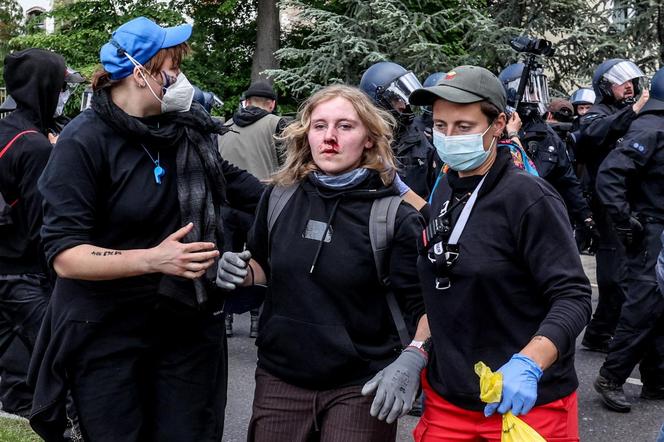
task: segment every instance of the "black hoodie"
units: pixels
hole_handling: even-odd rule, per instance
[[[578,386],[574,365],[575,340],[589,319],[591,311],[590,286],[580,261],[565,208],[560,196],[547,182],[516,167],[508,150],[499,148],[496,160],[487,174],[464,230],[458,241],[459,253],[454,265],[448,271],[450,286],[447,290],[438,290],[435,284],[437,268],[428,255],[419,257],[418,266],[433,343],[428,370],[428,380],[435,391],[448,401],[464,409],[481,411],[484,406],[479,397],[479,380],[472,367],[480,360],[496,371],[536,335],[548,337],[558,349],[558,360],[544,374],[538,385],[537,405],[549,403],[572,393]],[[475,189],[479,176],[459,177],[457,172],[449,171],[434,194],[431,213],[438,215],[449,204],[453,221],[459,216],[464,204],[450,205],[450,194],[461,195]]]
[[[249,235],[249,247],[253,256],[269,274],[270,283],[260,322],[261,332],[257,341],[259,366],[286,382],[300,387],[319,390],[361,384],[394,360],[400,352],[399,338],[386,301],[386,289],[379,284],[369,238],[369,217],[373,199],[398,193],[394,187],[385,188],[377,174],[373,172],[365,181],[351,190],[333,190],[325,188],[310,179],[305,179],[284,208],[271,231],[269,245],[267,233],[267,204],[272,188],[266,191],[258,207],[255,223]],[[389,269],[392,287],[407,321],[413,328],[424,309],[416,268],[417,252],[417,238],[422,229],[422,219],[415,209],[404,203],[399,206],[390,256]],[[329,222],[330,229],[321,242],[322,232]]]
[[[37,189],[37,181],[47,162],[52,147],[46,135],[53,122],[53,116],[64,81],[66,68],[64,60],[60,55],[41,49],[27,49],[7,56],[4,61],[4,78],[8,92],[18,104],[16,110],[0,122],[0,151],[18,134],[26,130],[36,130],[38,133],[29,133],[19,137],[0,159],[0,191],[7,202],[17,201],[10,213],[12,223],[0,226],[0,274],[41,273],[45,271],[44,262],[39,239],[39,232],[42,222],[42,199]]]

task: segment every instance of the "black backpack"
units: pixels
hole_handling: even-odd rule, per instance
[[[372,203],[369,222],[370,239],[377,273],[381,284],[388,289],[386,299],[401,342],[404,347],[409,345],[411,338],[406,326],[402,313],[394,293],[390,288],[390,281],[387,262],[389,249],[394,235],[395,221],[398,208],[402,201],[402,197],[394,195],[376,199]],[[269,196],[267,217],[268,225],[268,242],[273,227],[282,211],[299,186],[299,182],[288,186],[275,186]]]

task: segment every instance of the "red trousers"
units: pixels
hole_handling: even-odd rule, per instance
[[[458,407],[445,400],[433,390],[426,379],[426,373],[422,374],[422,382],[425,398],[423,414],[413,433],[415,442],[470,441],[474,442],[485,441],[500,442],[502,432],[502,415],[496,413],[488,418],[484,416],[483,412],[471,411]],[[577,394],[575,392],[570,395],[547,404],[534,407],[528,414],[518,416],[542,436],[548,442],[579,442],[578,424]]]

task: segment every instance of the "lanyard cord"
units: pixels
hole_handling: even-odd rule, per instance
[[[142,144],[141,145],[141,146],[147,154],[153,163],[157,166],[159,166],[160,157],[160,153],[158,150],[157,154],[157,158],[156,162],[146,147]]]

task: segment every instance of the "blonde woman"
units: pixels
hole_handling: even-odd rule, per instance
[[[418,385],[418,370],[426,364],[426,352],[409,346],[402,353],[398,334],[386,300],[387,289],[379,282],[369,236],[370,210],[375,199],[400,194],[394,179],[396,162],[390,148],[392,118],[374,106],[359,89],[341,85],[328,87],[313,95],[300,109],[299,119],[285,129],[283,141],[287,147],[286,163],[262,198],[250,235],[249,250],[239,254],[225,253],[219,268],[217,284],[226,289],[267,282],[269,290],[261,317],[255,394],[249,432],[249,441],[387,441],[396,439],[396,418],[409,411]],[[426,324],[416,269],[417,238],[422,229],[422,218],[412,206],[402,203],[397,210],[394,236],[388,252],[391,287],[412,333],[418,323]],[[271,228],[267,227],[270,195],[278,189],[292,186],[296,188]]]

